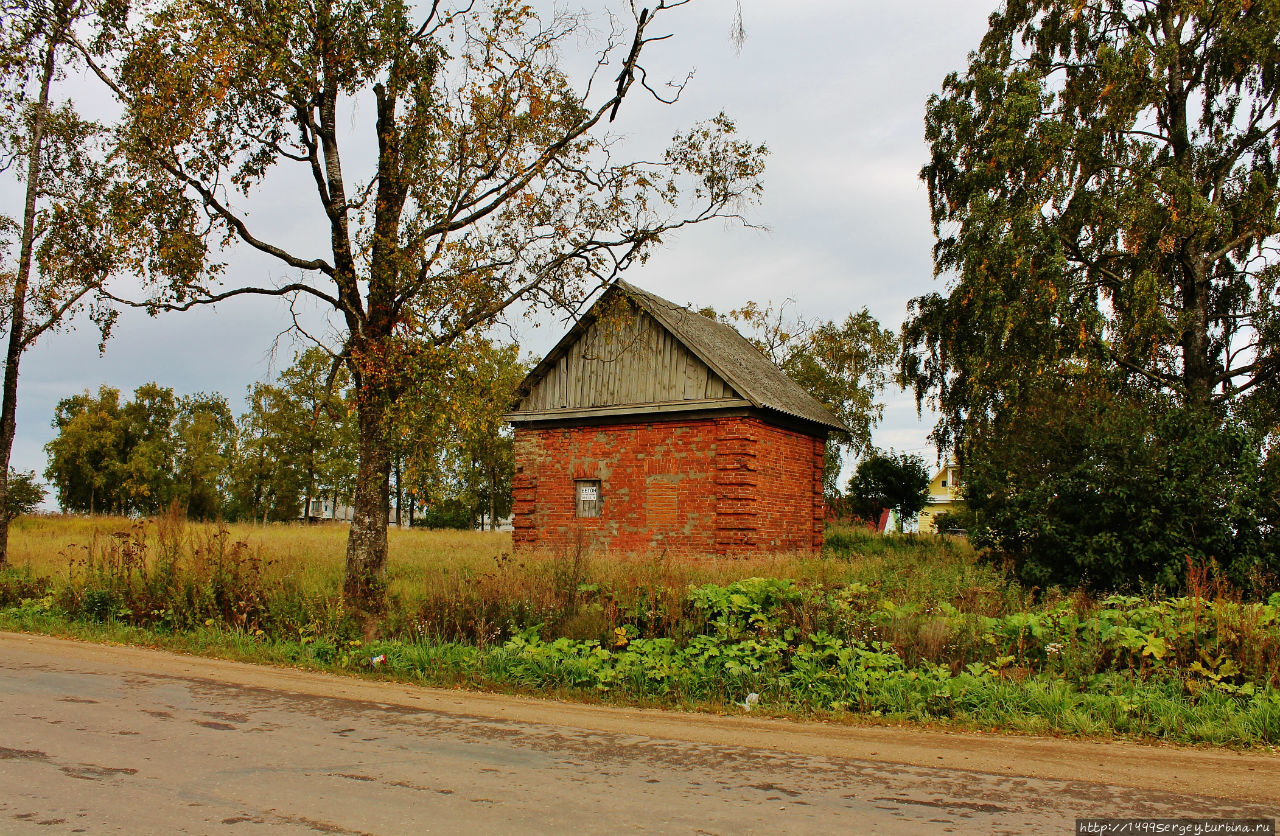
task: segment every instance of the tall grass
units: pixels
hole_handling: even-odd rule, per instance
[[[750,577],[787,577],[805,587],[834,588],[858,583],[899,604],[950,604],[968,612],[995,615],[1019,610],[1026,601],[1021,589],[977,561],[964,541],[925,537],[890,537],[854,529],[834,529],[825,554],[770,554],[731,558],[666,554],[616,555],[581,549],[512,554],[509,533],[391,529],[387,575],[390,604],[382,634],[464,641],[485,646],[540,624],[548,637],[601,638],[624,624],[652,637],[689,635],[701,629],[698,615],[685,600],[691,586],[724,584]],[[196,524],[170,515],[142,522],[118,517],[19,517],[11,532],[11,556],[20,573],[0,583],[0,603],[15,603],[28,580],[43,579],[46,589],[68,611],[135,624],[180,628],[211,619],[240,627],[287,633],[323,629],[345,633],[349,628],[339,602],[347,529],[341,524]]]
[[[329,522],[313,525],[272,523],[265,526],[249,523],[219,524],[189,523],[177,516],[163,516],[153,520],[139,521],[121,517],[27,516],[15,519],[11,528],[10,560],[16,566],[29,568],[33,574],[44,576],[64,575],[75,559],[105,553],[122,533],[143,540],[149,560],[177,550],[189,557],[212,537],[224,537],[229,545],[242,544],[241,553],[263,562],[272,576],[293,578],[307,591],[326,594],[340,588],[345,557],[347,526]],[[433,574],[481,566],[495,555],[511,549],[510,534],[494,532],[403,530],[392,528],[389,532],[390,550],[388,574],[393,591],[410,595]]]
[[[885,642],[909,665],[943,665],[958,674],[972,664],[998,664],[1013,673],[1042,670],[1048,661],[1077,682],[1101,672],[1199,666],[1212,680],[1280,684],[1280,635],[1263,607],[1245,605],[1203,571],[1191,573],[1194,596],[1173,603],[1132,598],[1103,608],[1089,596],[1042,595],[1035,603],[1024,589],[977,559],[965,541],[836,528],[829,531],[825,553],[717,557],[605,554],[582,549],[511,554],[509,534],[392,529],[388,570],[389,608],[380,628],[381,637],[494,646],[536,627],[541,638],[607,641],[620,630],[635,638],[687,640],[708,631],[707,615],[691,600],[690,590],[708,585],[724,588],[750,578],[788,578],[800,592],[781,619],[797,636],[823,632],[856,642]],[[179,632],[213,624],[280,637],[326,636],[337,642],[369,637],[344,608],[340,592],[347,530],[344,525],[207,525],[167,515],[147,522],[116,518],[22,517],[14,526],[11,551],[19,568],[0,575],[0,607],[39,597],[73,617]]]

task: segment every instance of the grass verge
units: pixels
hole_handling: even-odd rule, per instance
[[[1178,599],[1046,595],[1038,602],[981,564],[961,542],[833,530],[825,555],[729,560],[676,559],[661,555],[619,559],[583,553],[510,556],[496,537],[414,532],[393,540],[391,607],[378,639],[365,643],[336,593],[342,529],[226,529],[161,521],[88,530],[79,521],[31,523],[19,531],[39,534],[43,558],[0,573],[0,628],[143,645],[246,661],[368,675],[436,686],[458,686],[622,704],[739,712],[860,722],[913,722],[979,729],[1258,747],[1280,744],[1280,600],[1245,604],[1226,595],[1196,594]],[[75,530],[58,549],[50,526]]]

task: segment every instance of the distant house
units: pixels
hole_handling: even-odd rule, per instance
[[[724,554],[771,550],[817,551],[824,541],[823,458],[826,436],[845,427],[732,327],[622,282],[616,282],[529,374],[518,390],[519,402],[507,418],[515,427],[514,548],[570,548],[579,543],[627,552],[655,550]]]
[[[329,499],[322,499],[318,498],[310,500],[310,508],[305,508],[298,518],[311,522],[334,521],[350,522],[354,514],[354,510],[352,506]],[[305,499],[303,505],[307,504]]]
[[[918,530],[923,533],[939,533],[935,520],[941,515],[959,510],[964,507],[962,488],[962,474],[960,466],[953,460],[948,459],[930,482],[928,490],[928,503],[919,516]]]
[[[310,507],[299,513],[298,519],[313,523],[322,522],[351,522],[354,517],[354,507],[350,505],[328,499],[315,498],[310,501]],[[388,524],[395,524],[395,505],[393,497],[388,518]],[[304,499],[303,505],[307,504]]]
[[[478,531],[482,531],[495,530],[501,532],[514,532],[513,517],[510,513],[506,517],[497,516],[495,525],[491,526],[487,512],[482,511],[479,516],[478,521],[474,528]]]
[[[893,512],[888,509],[884,509],[876,520],[870,521],[866,524],[871,528],[880,533],[884,533],[889,530],[889,526],[893,516]]]

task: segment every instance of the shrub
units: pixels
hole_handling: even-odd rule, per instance
[[[1187,557],[1200,566],[1215,560],[1236,585],[1264,598],[1280,573],[1274,499],[1280,492],[1280,465],[1263,467],[1263,434],[1229,417],[1142,398],[1081,389],[1041,392],[994,427],[971,440],[965,452],[966,500],[975,516],[969,539],[999,564],[1009,566],[1026,586],[1133,592],[1153,585],[1175,592],[1185,588]]]
[[[0,569],[0,606],[14,606],[26,599],[40,598],[49,594],[52,584],[49,578],[36,576],[29,567],[7,566]]]
[[[938,532],[945,534],[967,534],[975,525],[975,515],[971,509],[961,506],[937,515],[934,519],[934,524]]]
[[[0,509],[1,513],[7,513],[9,520],[19,515],[33,513],[47,496],[47,491],[37,480],[34,472],[21,472],[10,469],[7,486],[7,508]]]
[[[415,516],[412,525],[416,527],[435,529],[443,529],[466,530],[473,527],[475,516],[471,508],[459,500],[449,500],[431,506],[424,510],[420,516]]]

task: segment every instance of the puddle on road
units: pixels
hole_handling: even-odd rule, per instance
[[[45,752],[38,750],[28,750],[0,747],[0,760],[21,760],[45,763],[56,767],[64,774],[73,778],[88,780],[98,780],[122,775],[129,776],[136,774],[139,770],[132,768],[107,767],[83,763],[67,765],[57,763]]]

